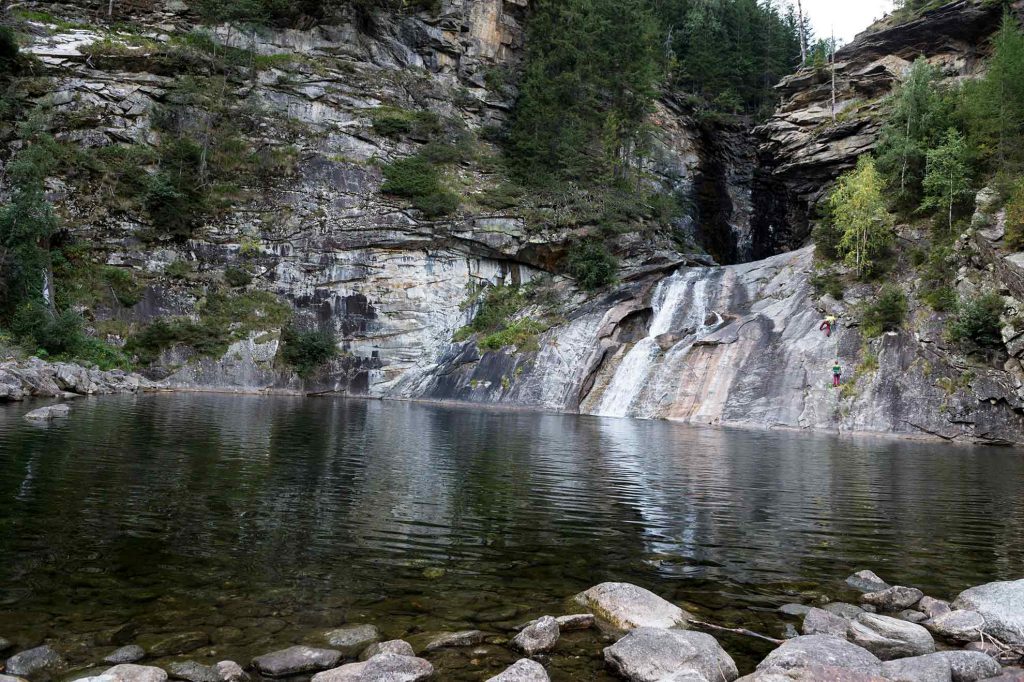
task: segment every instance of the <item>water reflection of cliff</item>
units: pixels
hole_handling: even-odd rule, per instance
[[[17,609],[77,588],[67,577],[87,569],[105,576],[84,598],[95,598],[103,590],[174,585],[204,594],[228,583],[250,592],[273,585],[313,600],[340,586],[352,594],[441,589],[424,582],[424,569],[443,569],[447,587],[491,592],[513,602],[554,601],[601,579],[631,580],[667,591],[682,578],[700,578],[722,586],[840,578],[855,567],[870,566],[888,577],[949,594],[968,584],[1013,575],[1024,562],[1024,511],[1018,501],[1024,462],[1010,453],[874,440],[852,441],[799,434],[692,429],[663,423],[361,401],[272,399],[198,395],[141,397],[80,403],[68,425],[41,429],[26,426],[15,408],[0,410],[0,551],[8,558],[3,584],[33,576],[16,600]]]

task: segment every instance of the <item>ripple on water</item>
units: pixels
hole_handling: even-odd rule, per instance
[[[835,590],[852,569],[869,566],[889,580],[916,585],[943,598],[986,580],[1014,577],[1024,563],[1023,460],[1014,452],[882,440],[692,428],[663,423],[334,399],[309,400],[210,395],[146,395],[78,401],[69,420],[40,428],[21,419],[29,404],[0,407],[0,634],[27,641],[54,627],[69,636],[134,621],[142,633],[159,631],[171,617],[177,626],[220,632],[219,654],[244,659],[336,618],[375,623],[390,637],[471,626],[500,632],[495,613],[514,605],[517,619],[565,611],[564,599],[603,580],[626,580],[754,629],[781,631],[782,623],[764,609]],[[555,672],[568,665],[582,679],[601,679],[600,641],[582,639],[579,663],[557,662]],[[467,679],[479,679],[481,664],[449,651],[444,658]],[[756,645],[737,640],[728,645],[751,658],[761,653]]]

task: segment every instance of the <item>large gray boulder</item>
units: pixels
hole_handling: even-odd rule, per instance
[[[803,635],[829,635],[844,638],[849,625],[851,621],[822,609],[812,608],[804,619],[801,630]]]
[[[560,636],[560,628],[556,618],[549,616],[543,616],[530,624],[514,637],[512,643],[513,647],[529,656],[550,651],[556,646]]]
[[[378,629],[372,625],[362,624],[364,625],[351,625],[329,631],[324,634],[324,638],[330,647],[341,652],[344,657],[351,658],[356,657],[371,644],[380,641],[381,637]]]
[[[870,570],[862,570],[850,576],[846,579],[846,584],[852,588],[862,593],[870,593],[883,591],[891,586]]]
[[[382,653],[363,662],[353,663],[319,673],[313,676],[312,682],[421,682],[433,676],[434,671],[432,665],[424,659],[387,653]]]
[[[950,663],[943,655],[934,653],[928,655],[898,659],[884,662],[881,668],[881,674],[888,680],[895,682],[952,682],[952,677]]]
[[[881,663],[880,659],[866,649],[840,638],[824,635],[809,635],[794,638],[786,641],[766,657],[757,667],[757,671],[783,673],[790,670],[809,668],[816,666],[847,669],[876,674]]]
[[[341,652],[337,650],[316,648],[305,646],[295,646],[255,657],[252,661],[252,666],[263,675],[270,677],[282,677],[326,670],[335,667],[342,658]]]
[[[541,664],[529,659],[521,659],[498,675],[488,678],[487,682],[550,682],[550,679],[545,669]]]
[[[64,667],[65,663],[62,657],[52,647],[45,645],[23,651],[14,655],[7,659],[5,669],[7,674],[15,676],[33,678],[37,676],[46,676],[51,675]]]
[[[867,670],[834,667],[812,664],[806,667],[798,668],[781,671],[756,671],[750,675],[741,678],[736,682],[880,682],[890,682],[885,678],[881,677],[878,673]]]
[[[974,651],[944,651],[937,654],[946,658],[950,665],[953,682],[975,682],[993,677],[1000,673],[1001,667],[997,661],[985,653]]]
[[[889,660],[928,654],[935,652],[935,643],[928,631],[921,626],[899,619],[876,614],[864,613],[851,623],[847,631],[847,637],[851,642],[868,650],[882,660]]]
[[[975,641],[981,641],[986,624],[986,620],[979,612],[971,610],[960,610],[949,612],[926,621],[922,624],[932,633],[946,640],[965,643]]]
[[[106,681],[109,680],[115,682],[166,682],[168,675],[163,669],[153,666],[144,666],[132,664],[121,664],[108,669],[99,677]]]
[[[895,586],[881,591],[865,594],[862,598],[864,602],[885,611],[896,612],[914,607],[920,601],[924,595],[919,589],[900,586]]]
[[[709,682],[731,682],[739,676],[734,662],[714,638],[704,633],[662,628],[641,627],[633,630],[613,645],[604,649],[605,662],[618,674],[631,682],[660,682],[671,679],[684,680],[680,675],[700,675]]]
[[[630,630],[641,627],[662,628],[685,627],[689,619],[688,614],[680,608],[646,589],[627,583],[603,583],[589,589],[575,597],[576,602],[591,610],[601,620],[620,630]]]
[[[397,655],[415,657],[415,653],[412,645],[403,640],[389,640],[382,642],[376,642],[369,645],[360,655],[360,660],[367,660],[379,654],[387,653]]]
[[[960,594],[952,605],[954,609],[967,610],[975,610],[983,616],[986,622],[986,632],[1007,644],[1014,646],[1024,646],[1024,579],[1014,581],[994,582],[969,589]]]

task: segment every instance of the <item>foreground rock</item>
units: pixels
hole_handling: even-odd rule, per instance
[[[866,649],[839,638],[825,635],[810,635],[793,638],[785,642],[765,658],[757,667],[758,671],[784,673],[791,670],[812,668],[816,666],[855,670],[876,674],[882,661]]]
[[[66,666],[63,659],[51,646],[40,646],[16,654],[7,659],[5,669],[7,674],[20,677],[33,677],[45,674],[52,674]]]
[[[167,682],[168,674],[160,668],[152,666],[144,666],[132,664],[122,664],[110,668],[98,677],[88,679],[106,682]]]
[[[863,593],[873,593],[883,591],[891,587],[876,574],[869,570],[862,570],[852,575],[846,579],[846,584],[852,588]]]
[[[360,660],[367,660],[379,654],[387,653],[396,655],[414,657],[415,653],[412,645],[403,640],[390,640],[383,642],[376,642],[369,645],[360,655]]]
[[[972,651],[944,651],[937,654],[944,657],[950,664],[953,682],[974,682],[987,679],[998,675],[1002,669],[999,663],[985,653]]]
[[[630,630],[643,627],[660,628],[685,627],[689,619],[688,614],[680,608],[646,589],[627,583],[602,583],[576,596],[576,602],[592,610],[597,618],[620,630]]]
[[[335,667],[342,658],[341,652],[336,650],[315,648],[304,646],[294,646],[289,648],[259,656],[253,659],[252,664],[255,669],[262,674],[271,677],[282,677],[327,670]]]
[[[803,635],[830,635],[842,638],[846,636],[846,632],[850,624],[849,620],[822,609],[812,608],[807,614],[802,625],[801,631]]]
[[[738,671],[732,659],[712,636],[703,633],[661,628],[642,627],[632,631],[613,645],[604,649],[605,660],[616,673],[632,682],[659,682],[667,680],[701,679],[693,676],[698,675],[710,682],[731,682],[738,677]]]
[[[218,662],[215,666],[220,682],[248,682],[249,676],[237,662],[229,660]]]
[[[913,607],[925,596],[919,589],[900,586],[896,586],[878,592],[868,593],[862,597],[865,602],[885,611],[896,612]]]
[[[512,642],[513,647],[529,656],[550,651],[556,646],[560,636],[560,627],[556,619],[550,616],[545,616],[531,623],[519,633],[515,637]]]
[[[952,606],[956,609],[977,611],[985,620],[985,632],[1012,646],[1024,646],[1024,579],[1015,581],[995,582],[969,589],[960,594]]]
[[[0,682],[29,682],[25,678],[17,677],[0,673]]]
[[[986,620],[979,612],[970,610],[959,610],[949,612],[926,621],[923,624],[929,631],[942,638],[950,641],[963,643],[976,641],[980,641],[986,626]]]
[[[486,682],[550,682],[550,679],[545,669],[541,664],[529,659],[521,659],[501,673],[488,679]]]
[[[344,657],[351,658],[357,657],[366,647],[381,640],[380,631],[374,625],[352,625],[326,632],[324,637],[331,648],[339,650]]]
[[[29,421],[43,422],[61,418],[67,418],[70,414],[70,406],[63,404],[57,404],[43,407],[32,411],[26,414],[24,418]]]
[[[888,660],[929,654],[935,651],[934,641],[929,633],[924,627],[902,620],[881,615],[864,613],[851,622],[847,631],[847,637],[851,642],[864,648],[883,660]]]
[[[432,665],[424,659],[387,653],[382,653],[364,662],[352,663],[313,675],[312,682],[419,682],[429,679],[434,673]]]
[[[940,654],[931,654],[922,656],[907,658],[884,662],[881,668],[882,675],[893,682],[952,682],[951,668],[948,660]]]
[[[114,665],[128,663],[134,663],[145,658],[145,652],[143,648],[137,645],[127,645],[119,648],[104,658],[103,661]]]

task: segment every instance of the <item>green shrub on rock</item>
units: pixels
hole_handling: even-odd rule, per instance
[[[440,173],[435,165],[422,156],[413,156],[398,160],[384,167],[385,181],[381,187],[382,192],[407,199],[430,220],[446,216],[456,211],[460,202],[456,195],[443,187]]]
[[[961,305],[957,315],[949,325],[949,337],[968,352],[981,352],[999,348],[1002,344],[1002,328],[1001,317],[1005,310],[1005,303],[1002,297],[997,294],[992,293],[980,296]]]
[[[594,290],[615,282],[619,264],[603,243],[592,238],[578,243],[571,250],[568,257],[568,271],[581,287],[588,290]]]
[[[225,269],[224,273],[225,281],[232,287],[236,288],[246,286],[252,282],[252,275],[247,269],[230,266]]]
[[[300,377],[308,377],[338,355],[337,339],[331,331],[326,329],[308,330],[299,330],[292,326],[287,326],[282,333],[282,341],[281,356],[286,363],[295,368]]]
[[[892,285],[886,285],[881,290],[875,300],[864,309],[861,320],[865,337],[872,337],[878,336],[885,332],[898,330],[902,324],[907,311],[907,301],[905,296],[899,289]]]

